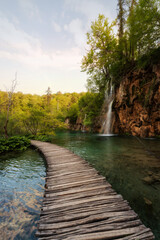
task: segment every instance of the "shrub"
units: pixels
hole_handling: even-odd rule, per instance
[[[32,139],[45,142],[52,142],[53,138],[55,135],[56,134],[38,134],[40,135],[33,136],[29,139]]]
[[[27,137],[21,136],[14,136],[7,139],[1,138],[0,141],[0,153],[3,153],[9,151],[23,151],[27,149],[30,145],[30,141]]]

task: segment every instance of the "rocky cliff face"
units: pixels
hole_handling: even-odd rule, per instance
[[[129,73],[120,84],[119,88],[116,89],[115,98],[113,105],[112,122],[112,131],[115,133],[126,133],[131,134],[135,136],[146,137],[152,137],[160,134],[160,64],[155,66],[151,69],[145,70],[141,70],[134,72]]]
[[[78,118],[77,119],[77,120],[75,124],[70,123],[69,119],[67,118],[65,121],[66,124],[69,130],[76,131],[86,132],[90,132],[91,130],[91,128],[83,125],[83,121],[80,117]]]
[[[160,135],[160,64],[159,64],[144,70],[142,70],[131,72],[124,78],[120,85],[115,91],[114,101],[112,107],[112,111],[111,132],[117,134],[129,134],[134,136],[147,137],[154,137]],[[108,107],[106,100],[103,105],[102,110],[100,116],[95,119],[95,123],[93,128],[94,132],[103,133],[103,127],[106,121],[107,117]],[[69,129],[81,131],[91,131],[91,128],[83,126],[83,121],[79,117],[74,125],[67,122]]]

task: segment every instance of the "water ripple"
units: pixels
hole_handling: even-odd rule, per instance
[[[45,169],[44,162],[37,152],[33,150],[28,150],[21,154],[15,154],[17,155],[10,154],[0,157],[0,179],[1,183],[0,198],[0,206],[1,210],[0,215],[0,236],[3,236],[3,240],[21,240],[19,239],[27,240],[36,239],[34,235],[36,228],[36,223],[39,218],[40,210],[43,198]]]

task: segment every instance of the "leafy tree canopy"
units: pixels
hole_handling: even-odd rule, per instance
[[[9,111],[9,117],[7,127],[7,129],[9,136],[18,135],[24,135],[28,134],[37,135],[42,134],[53,135],[56,128],[57,129],[66,128],[65,120],[72,105],[76,104],[80,98],[83,94],[74,93],[56,94],[52,94],[50,88],[48,88],[46,94],[42,96],[28,94],[24,94],[19,92],[17,93],[13,93],[12,100]],[[6,114],[8,107],[8,96],[7,92],[0,91],[0,136],[4,136],[4,128],[6,120]]]
[[[118,0],[118,10],[117,19],[111,24],[109,24],[108,19],[103,15],[99,15],[98,19],[92,22],[90,30],[87,34],[87,38],[88,50],[82,60],[82,71],[86,71],[89,76],[87,82],[87,86],[90,91],[97,92],[104,94],[107,84],[107,82],[111,82],[117,86],[121,80],[123,75],[133,67],[138,59],[142,58],[142,56],[152,52],[160,46],[160,4],[159,0]],[[116,35],[113,30],[116,25],[118,30]]]
[[[114,24],[109,24],[108,19],[103,15],[99,15],[98,20],[97,20],[91,24],[91,30],[87,35],[87,44],[89,45],[89,49],[87,52],[86,56],[83,57],[82,64],[82,71],[86,71],[90,76],[88,80],[88,89],[93,91],[96,92],[100,92],[104,91],[106,86],[107,80],[110,80],[110,74],[112,62],[114,61],[116,54],[117,39],[114,35],[113,28]]]

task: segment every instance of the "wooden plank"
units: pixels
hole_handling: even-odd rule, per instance
[[[63,217],[68,216],[78,216],[80,214],[87,216],[95,213],[95,212],[99,213],[98,212],[102,213],[107,212],[121,211],[124,210],[124,211],[132,209],[124,202],[120,203],[122,204],[108,203],[106,206],[106,203],[102,204],[96,204],[93,208],[92,204],[90,207],[90,205],[86,207],[77,208],[71,209],[62,209],[59,211],[50,211],[52,212],[46,215],[41,216],[41,219],[48,219],[53,217],[55,218],[63,216]]]
[[[58,179],[58,180],[63,182],[70,181],[72,178],[72,181],[80,178],[91,178],[99,175],[96,173],[91,172],[93,173],[88,172],[90,173],[86,174],[88,173],[82,173],[76,174],[64,175],[62,178],[62,176],[57,178],[56,176],[55,178],[54,174],[51,178],[51,176],[47,178],[46,177],[46,182],[49,183],[51,183],[57,180]]]
[[[85,181],[87,183],[92,182],[90,181],[95,179],[96,178],[97,180],[97,176],[95,173],[94,175],[90,175],[86,176],[88,175],[79,176],[75,177],[77,176],[73,176],[69,178],[62,178],[56,179],[55,177],[52,181],[48,180],[46,182],[46,186],[55,186],[55,184],[62,185],[62,183],[65,187],[68,184],[75,182],[76,183],[79,185],[79,183],[83,181],[83,182]]]
[[[94,195],[98,194],[98,195],[102,193],[107,193],[112,192],[112,194],[117,194],[111,189],[113,188],[106,188],[105,184],[104,186],[92,187],[91,188],[87,187],[82,189],[78,189],[74,191],[74,189],[69,190],[60,192],[48,193],[45,194],[45,199],[56,198],[57,196],[60,200],[62,197],[62,199],[66,199],[70,198],[75,197],[87,196],[93,193]]]
[[[43,236],[45,234],[46,236],[50,235],[50,232],[53,231],[55,232],[57,237],[66,236],[64,237],[69,236],[72,234],[76,235],[79,234],[84,234],[88,233],[108,231],[112,229],[112,230],[116,230],[120,229],[125,228],[128,226],[130,226],[130,224],[126,224],[134,221],[136,223],[137,221],[137,219],[133,216],[122,216],[124,217],[119,216],[118,218],[114,217],[110,218],[109,220],[105,219],[102,221],[87,223],[79,225],[69,227],[59,228],[55,230],[54,229],[50,230],[39,230],[38,233],[39,236]],[[132,225],[134,228],[135,224]],[[140,224],[141,224],[140,220],[139,223]],[[138,226],[142,226],[140,225],[138,225]],[[137,223],[136,225],[137,227]],[[103,228],[103,231],[102,230]]]
[[[107,228],[105,225],[94,227],[96,228],[91,228],[83,229],[82,225],[81,228],[80,228],[75,231],[74,230],[74,234],[83,234],[85,231],[85,233],[98,232],[102,232],[106,230],[113,230],[113,228],[116,229],[121,229],[131,227],[135,227],[139,225],[141,223],[140,220],[133,220],[135,221],[130,221],[126,223],[122,223],[117,225],[118,224],[115,224],[111,226],[112,225],[107,225]],[[58,235],[61,239],[65,239],[63,238],[68,236],[66,235],[73,234],[73,230],[72,232],[64,233],[66,232],[62,233],[59,233]],[[142,240],[143,232],[145,232],[146,236],[149,237],[149,234],[146,232],[150,230],[149,229],[145,229],[145,231],[140,231],[142,232],[141,237]],[[50,236],[43,238],[39,238],[39,240],[48,240],[53,238],[53,236],[51,237]],[[128,236],[127,238],[117,238],[120,240],[125,240],[123,239],[128,240]],[[132,239],[137,240],[137,238],[133,238],[133,234],[129,239],[131,240]],[[58,233],[57,231],[56,234]]]
[[[61,237],[63,235],[58,235],[60,238],[57,239],[74,240],[97,240],[110,239],[110,240],[114,239],[118,239],[122,237],[130,237],[125,239],[130,240],[133,234],[137,231],[139,232],[144,230],[144,226],[135,226],[137,227],[133,227],[122,229],[111,230],[99,232],[87,233],[84,230],[84,234],[75,234],[71,232],[69,232],[69,235],[71,235],[67,237],[67,233],[65,238]],[[55,236],[51,239],[56,239],[57,231],[51,230],[47,230],[45,231],[38,231],[36,235],[39,236]],[[142,239],[140,238],[136,239],[138,240]],[[146,240],[148,240],[147,237]]]
[[[115,200],[123,198],[120,196],[122,195],[120,195],[116,194],[118,195],[115,195],[111,196],[113,195],[105,196],[107,195],[95,197],[91,199],[85,198],[87,199],[81,200],[77,200],[70,202],[60,204],[49,206],[43,207],[42,209],[43,211],[48,210],[56,209],[70,206],[74,205],[75,208],[75,205],[81,205],[87,203],[91,204],[93,202],[104,200],[113,200],[113,199]]]
[[[77,205],[73,206],[73,205],[63,208],[60,208],[56,210],[57,209],[53,210],[53,209],[49,211],[44,211],[46,212],[41,211],[41,215],[48,215],[52,214],[56,215],[58,212],[58,214],[62,214],[68,212],[73,213],[81,211],[82,212],[86,212],[90,209],[92,209],[92,210],[98,207],[102,207],[103,209],[104,205],[106,207],[110,207],[110,205],[114,205],[115,204],[120,206],[124,203],[122,202],[114,203],[116,202],[112,200],[114,199],[110,199],[108,200],[98,200],[94,202],[90,202],[88,207],[88,203],[81,205]]]
[[[99,176],[96,178],[86,180],[82,180],[77,182],[72,182],[60,185],[59,184],[55,186],[53,183],[53,186],[47,185],[47,187],[50,191],[50,189],[53,190],[51,189],[57,190],[55,189],[60,188],[62,189],[71,187],[84,185],[88,183],[98,182],[99,181],[101,182],[105,180],[105,178],[100,176]]]
[[[80,219],[70,219],[70,221],[51,223],[43,223],[39,224],[39,230],[43,230],[48,229],[46,230],[58,229],[67,227],[71,227],[88,223],[93,222],[101,221],[105,219],[108,219],[112,217],[119,217],[131,215],[135,217],[136,219],[137,215],[131,210],[130,211],[116,212],[110,212],[95,214],[91,214],[93,215]]]
[[[93,173],[98,174],[98,173],[95,169],[91,168],[88,172],[88,169],[80,170],[76,170],[73,172],[74,171],[65,172],[65,171],[62,173],[57,172],[57,173],[54,172],[53,176],[49,176],[45,178],[47,179],[50,179],[60,177],[65,177],[65,176],[69,177],[73,175],[81,174],[81,175],[85,174],[89,173],[87,174],[91,174]]]
[[[72,196],[76,194],[93,191],[99,190],[98,191],[102,189],[107,189],[107,187],[110,188],[112,187],[110,185],[106,186],[108,185],[101,185],[103,186],[99,185],[101,186],[89,187],[88,187],[81,189],[76,189],[78,190],[73,189],[69,190],[56,193],[57,192],[53,193],[50,193],[49,195],[49,193],[45,195],[47,197],[45,198],[50,197],[59,196],[72,195]]]
[[[140,231],[145,228],[141,226],[140,227],[136,227],[124,229],[121,230],[120,228],[118,231],[113,230],[113,231],[102,232],[100,233],[101,232],[96,233],[84,234],[76,236],[75,234],[75,236],[67,237],[66,240],[74,240],[72,239],[77,240],[99,240],[114,239],[118,237],[122,237],[129,236],[136,232],[136,231]]]
[[[77,213],[71,212],[66,212],[63,214],[59,214],[55,219],[55,214],[43,217],[38,221],[42,223],[44,222],[47,223],[51,222],[49,223],[59,222],[68,221],[72,220],[85,218],[90,216],[93,215],[111,212],[113,213],[116,212],[127,211],[132,209],[128,206],[110,206],[110,208],[103,208],[105,207],[91,209],[87,209],[87,211],[83,212],[75,212]]]

